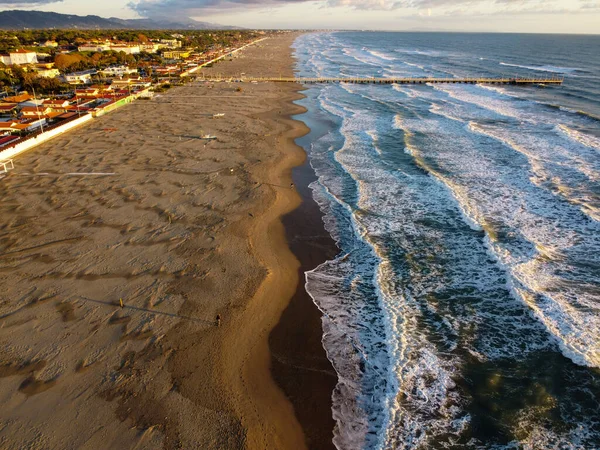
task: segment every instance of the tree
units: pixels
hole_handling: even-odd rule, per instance
[[[72,70],[77,70],[85,67],[86,57],[80,54],[74,53],[68,54],[60,54],[56,56],[55,61],[55,67],[64,72]]]
[[[24,72],[21,79],[21,84],[25,86],[33,86],[35,83],[37,77],[35,73],[29,72]]]
[[[19,80],[22,80],[24,76],[25,72],[23,68],[19,66],[15,65],[12,65],[10,69],[13,76],[13,78],[15,78]]]
[[[18,80],[6,70],[0,70],[0,87],[4,88],[5,87],[9,86],[11,87],[18,82]]]

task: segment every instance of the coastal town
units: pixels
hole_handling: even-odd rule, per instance
[[[24,0],[0,1],[0,450],[500,450],[600,450],[600,0]]]
[[[138,99],[151,99],[155,93],[164,91],[175,85],[180,85],[190,81],[199,69],[210,66],[221,60],[235,58],[238,51],[251,44],[259,42],[272,34],[264,31],[155,32],[119,33],[112,31],[101,33],[92,31],[66,32],[37,31],[2,33],[0,37],[0,97],[0,152],[6,155],[6,150],[15,149],[51,131],[58,134],[93,118],[98,117]],[[12,165],[0,165],[0,173],[8,171]]]

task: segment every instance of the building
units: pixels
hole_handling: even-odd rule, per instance
[[[18,50],[9,53],[11,60],[11,64],[18,65],[37,64],[38,62],[36,52],[25,50]]]
[[[36,73],[38,77],[45,78],[55,78],[59,76],[60,76],[60,72],[58,69],[52,68],[50,69],[37,69]]]
[[[81,115],[84,115],[88,113],[88,108],[85,108],[85,112],[83,107],[77,112],[70,112],[64,113],[56,117],[55,116],[55,120],[62,120],[71,119],[75,117],[81,117]]]
[[[65,81],[70,84],[76,85],[85,84],[91,84],[92,80],[92,76],[97,74],[97,70],[87,70],[87,71],[71,73],[63,76]]]
[[[66,100],[63,100],[57,99],[55,100],[46,100],[42,103],[42,107],[45,108],[49,109],[52,111],[57,112],[55,111],[65,112],[71,109],[71,105],[70,101]]]
[[[160,49],[160,45],[157,43],[149,42],[145,42],[147,43],[140,43],[139,46],[141,51],[149,53],[155,53]]]
[[[23,118],[42,117],[53,111],[49,107],[43,106],[26,106],[21,109],[21,115]]]
[[[0,55],[0,61],[6,65],[18,65],[37,64],[38,62],[36,52],[21,49],[11,52],[7,55]]]
[[[77,108],[67,103],[67,105],[62,107],[51,107],[46,105],[34,106],[29,106],[21,108],[21,114],[20,118],[22,122],[24,120],[37,119],[46,119],[51,120],[67,112],[70,112],[77,109]]]
[[[189,57],[191,53],[188,51],[167,51],[163,52],[163,57],[166,59],[184,59]]]
[[[112,48],[109,44],[87,43],[83,45],[78,47],[78,51],[82,52],[86,51],[95,52],[101,52],[108,51]]]
[[[26,102],[34,98],[26,92],[23,92],[18,95],[10,97],[5,97],[5,98],[1,100],[5,103],[19,103]]]
[[[46,119],[33,117],[23,120],[11,120],[3,122],[0,122],[0,133],[28,133],[34,131],[39,128],[46,124]]]
[[[17,103],[0,103],[0,117],[7,117],[16,116],[17,112],[17,107],[18,107]]]
[[[146,79],[139,77],[133,77],[135,78],[130,78],[118,80],[114,80],[109,88],[114,91],[117,90],[122,90],[135,89],[133,90],[146,89],[152,85],[151,79]]]
[[[182,46],[182,42],[176,39],[161,39],[160,42],[161,46],[164,48],[166,47],[175,49],[176,48],[181,48]]]
[[[4,136],[0,136],[0,148],[4,147],[20,139],[19,137],[10,135],[2,135]]]
[[[139,45],[117,44],[109,46],[111,50],[119,52],[123,52],[127,54],[138,54],[141,52],[140,47]]]
[[[78,99],[93,99],[97,98],[102,95],[101,93],[101,89],[92,87],[89,88],[75,89],[75,97]]]
[[[169,76],[175,74],[181,73],[181,69],[176,65],[166,65],[168,66],[163,66],[161,67],[157,66],[152,68],[152,71],[154,75],[161,76]]]
[[[59,46],[59,45],[56,41],[52,40],[47,40],[46,42],[42,43],[42,46],[45,47],[55,48]]]
[[[138,70],[135,68],[130,68],[126,66],[122,65],[120,66],[112,66],[102,70],[98,72],[105,76],[115,77],[116,76],[121,77],[125,75],[133,74],[137,74]]]
[[[50,69],[55,67],[55,66],[54,62],[42,62],[36,65],[36,69]]]
[[[27,106],[38,106],[42,104],[43,103],[43,99],[35,98],[32,97],[31,99],[21,102],[17,105],[19,110]]]

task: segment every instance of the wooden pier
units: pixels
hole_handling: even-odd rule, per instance
[[[436,77],[424,78],[326,78],[303,78],[281,77],[242,77],[238,78],[230,77],[199,77],[198,80],[202,80],[214,82],[253,82],[257,83],[270,82],[311,84],[326,84],[337,83],[360,84],[400,84],[404,85],[419,84],[477,84],[500,85],[515,85],[519,86],[532,85],[559,85],[563,84],[564,78],[492,78],[481,77],[475,78],[440,78]]]

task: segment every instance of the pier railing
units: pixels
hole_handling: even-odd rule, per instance
[[[502,77],[452,78],[426,77],[382,78],[334,78],[324,77],[312,78],[308,77],[302,78],[290,77],[212,77],[203,76],[199,78],[201,80],[219,82],[273,82],[315,84],[340,83],[359,84],[478,84],[523,85],[560,85],[564,82],[564,78],[554,77],[548,77],[506,78]]]

